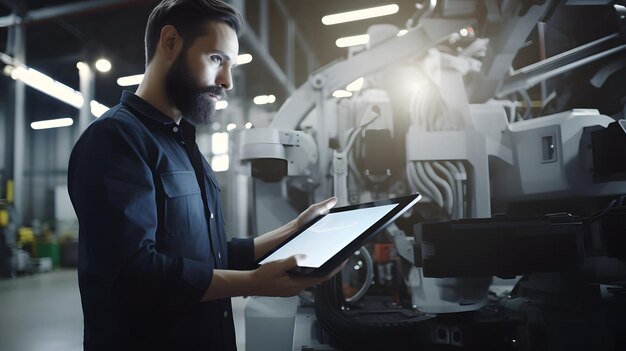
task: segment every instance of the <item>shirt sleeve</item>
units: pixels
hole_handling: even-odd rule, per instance
[[[254,238],[233,238],[228,244],[228,268],[236,270],[251,270],[258,267],[254,261]]]
[[[142,141],[136,127],[108,118],[93,123],[83,135],[75,147],[70,160],[68,185],[71,198],[79,220],[82,249],[79,270],[82,280],[109,291],[111,297],[123,303],[146,305],[161,302],[186,304],[199,301],[210,285],[214,269],[208,264],[181,257],[175,258],[164,255],[155,249],[158,221],[154,175],[147,161],[152,157],[157,157],[157,153]]]

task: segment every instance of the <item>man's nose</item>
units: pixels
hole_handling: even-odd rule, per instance
[[[233,87],[232,76],[230,68],[224,68],[219,71],[217,76],[216,79],[216,84],[226,90],[231,90]]]

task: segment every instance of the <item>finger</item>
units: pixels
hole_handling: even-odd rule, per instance
[[[335,197],[331,197],[318,204],[318,208],[320,208],[322,214],[324,214],[328,212],[329,210],[335,206],[337,202],[337,198]]]
[[[301,254],[297,255],[294,255],[287,258],[281,261],[280,260],[281,266],[285,271],[294,268],[298,266],[298,261],[300,260],[301,261],[305,259],[307,255]]]

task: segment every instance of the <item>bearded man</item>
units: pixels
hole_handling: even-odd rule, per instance
[[[286,273],[297,264],[294,257],[256,267],[254,262],[313,218],[331,208],[337,201],[333,198],[312,206],[291,222],[269,233],[253,238],[227,240],[220,201],[220,188],[211,167],[201,154],[195,141],[196,125],[210,123],[215,112],[215,105],[233,86],[231,70],[238,55],[238,33],[243,22],[237,11],[221,0],[165,0],[158,4],[149,16],[145,35],[146,69],[143,81],[135,93],[124,91],[120,102],[88,127],[75,145],[70,158],[68,180],[69,193],[79,220],[79,283],[84,316],[84,350],[234,350],[236,346],[230,297],[249,295],[274,296],[291,296],[330,277],[318,278],[295,277]]]

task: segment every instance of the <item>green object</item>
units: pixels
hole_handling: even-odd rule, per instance
[[[59,267],[60,261],[60,245],[57,243],[36,243],[35,257],[49,257],[52,259],[53,267],[55,268]]]

